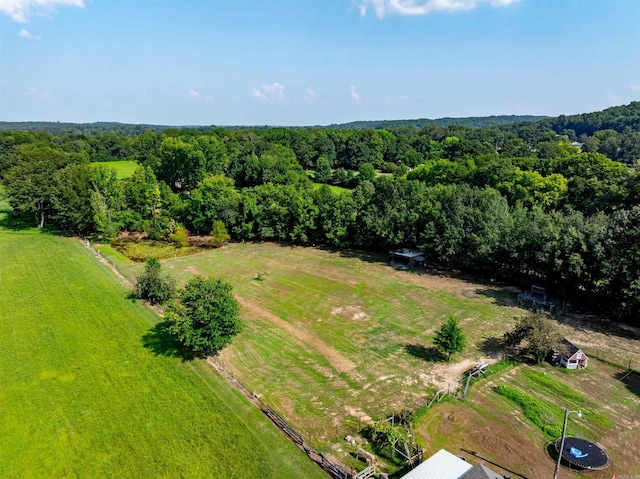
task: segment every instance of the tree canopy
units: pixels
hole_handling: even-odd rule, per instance
[[[240,308],[239,304],[233,295],[231,285],[219,279],[195,276],[188,281],[184,288],[179,290],[176,298],[168,302],[165,311],[165,319],[168,329],[185,348],[197,354],[207,355],[220,350],[230,343],[233,337],[241,331],[241,323],[239,317]]]
[[[463,351],[466,341],[463,331],[459,326],[458,320],[451,314],[449,317],[436,332],[433,340],[437,349],[446,356],[447,360],[450,360],[453,354]]]
[[[140,298],[149,300],[150,304],[161,304],[172,298],[176,294],[175,280],[168,276],[161,274],[161,262],[156,258],[149,258],[146,262],[145,271],[137,278],[136,287],[136,292]]]

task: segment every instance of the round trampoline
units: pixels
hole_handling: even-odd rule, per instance
[[[573,437],[566,437],[562,454],[562,459],[573,466],[584,469],[591,470],[599,470],[607,468],[610,464],[610,460],[604,450],[594,443],[584,439]],[[561,439],[557,439],[555,446],[557,452],[560,449]]]

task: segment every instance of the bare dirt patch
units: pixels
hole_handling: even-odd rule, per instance
[[[332,309],[331,314],[332,316],[336,316],[352,320],[363,320],[365,321],[369,319],[369,317],[362,307],[358,306],[342,306],[340,307],[336,307]]]
[[[193,265],[189,265],[184,269],[188,272],[194,275],[201,275],[201,274],[197,267]]]

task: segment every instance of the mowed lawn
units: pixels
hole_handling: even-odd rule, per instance
[[[131,178],[135,170],[139,165],[137,162],[133,161],[121,160],[123,161],[97,162],[91,164],[94,165],[101,165],[108,168],[115,169],[118,179],[126,179]]]
[[[11,231],[0,227],[0,477],[54,477],[121,478],[178,477],[191,478],[324,477],[320,470],[278,432],[263,414],[200,361],[185,362],[171,355],[172,349],[166,338],[152,331],[159,318],[153,312],[126,298],[127,288],[77,240],[40,233],[34,230]]]
[[[244,243],[185,257],[163,261],[164,269],[182,283],[194,274],[221,277],[230,282],[242,306],[245,329],[221,354],[219,360],[252,390],[263,395],[265,400],[292,421],[308,438],[321,444],[355,429],[369,421],[406,407],[413,408],[423,396],[441,386],[459,379],[465,369],[488,357],[482,346],[486,338],[505,331],[523,311],[511,306],[516,294],[501,288],[438,275],[421,275],[395,270],[388,265],[386,256],[352,252],[336,252],[310,247],[287,247],[268,243],[254,244]],[[450,363],[435,360],[432,339],[435,331],[450,313],[459,318],[468,339],[468,348]],[[111,256],[124,273],[132,277],[142,271],[143,265],[128,265]]]

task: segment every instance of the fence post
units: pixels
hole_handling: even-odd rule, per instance
[[[464,390],[463,399],[466,400],[467,394],[469,388],[471,377],[471,373],[469,373],[468,376],[465,388]]]

